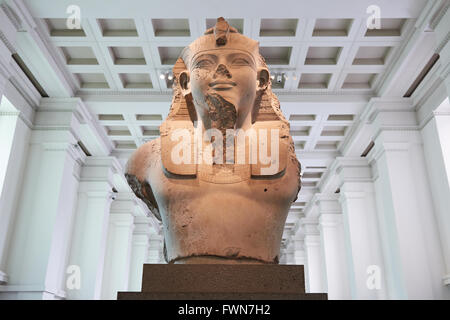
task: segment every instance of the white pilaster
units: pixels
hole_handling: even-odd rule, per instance
[[[287,243],[285,253],[286,257],[286,261],[285,264],[295,264],[295,249],[294,244],[292,238],[290,238]]]
[[[141,291],[143,269],[143,265],[147,262],[149,253],[150,235],[155,233],[151,226],[151,218],[143,216],[144,217],[139,216],[134,218],[134,228],[132,242],[132,252],[130,269],[129,286],[129,291]]]
[[[103,278],[101,299],[117,300],[117,291],[128,291],[130,265],[131,257],[131,248],[134,224],[134,212],[137,205],[137,201],[133,193],[117,193],[116,198],[111,205],[109,227],[107,241],[107,248]]]
[[[306,259],[305,255],[304,240],[304,236],[303,236],[300,238],[295,237],[292,241],[294,241],[294,260],[296,265],[305,265],[305,261]]]
[[[0,284],[6,284],[8,281],[8,277],[5,271],[6,265],[6,260],[8,252],[9,240],[14,219],[14,215],[17,205],[17,199],[22,179],[22,175],[26,162],[26,156],[28,149],[31,130],[20,117],[20,112],[16,110],[11,106],[5,96],[0,105],[0,144],[2,147],[0,154]]]
[[[380,232],[383,243],[383,249],[389,297],[396,299],[440,299],[449,297],[449,290],[442,284],[442,278],[445,273],[445,266],[439,236],[439,232],[428,179],[421,135],[417,127],[415,113],[406,101],[390,106],[390,110],[380,102],[380,106],[375,108],[373,119],[377,129],[374,140],[375,144],[374,150],[370,154],[375,171],[375,183],[377,204],[380,214]]]
[[[35,128],[31,135],[26,167],[23,173],[24,177],[23,184],[19,194],[15,220],[11,236],[8,254],[6,260],[6,272],[9,277],[8,285],[0,288],[0,297],[13,298],[48,299],[60,299],[65,297],[65,260],[61,257],[66,257],[70,246],[70,232],[72,227],[80,167],[85,157],[77,145],[76,131],[79,124],[78,104],[69,104],[47,107],[44,102],[40,111],[36,113]]]
[[[72,247],[69,261],[69,265],[80,267],[81,277],[81,284],[80,288],[76,288],[68,289],[67,299],[100,299],[105,261],[110,208],[113,196],[114,175],[120,171],[118,161],[111,157],[88,157],[81,173],[81,179],[78,194],[77,211],[75,225],[73,230]]]
[[[427,166],[434,205],[436,211],[436,215],[445,263],[445,273],[443,277],[444,284],[450,287],[450,217],[449,213],[450,203],[450,109],[449,99],[445,100],[438,110],[434,111],[432,119],[425,125],[421,132],[424,143],[425,159]]]
[[[351,295],[352,299],[384,299],[386,290],[381,244],[379,239],[377,210],[370,166],[365,158],[338,158],[336,171],[339,176],[340,182],[340,201],[342,206],[345,240],[349,271]],[[373,272],[376,272],[373,279],[369,278]],[[368,284],[368,280],[374,282],[373,284]]]
[[[151,234],[150,237],[150,241],[148,257],[147,263],[152,264],[166,263],[165,262],[163,256],[163,237],[159,234]]]
[[[343,220],[340,206],[338,202],[338,196],[334,194],[327,196],[321,195],[317,200],[319,208],[319,227],[321,239],[321,243],[323,252],[323,263],[326,274],[328,294],[329,299],[350,299],[350,287],[348,273],[348,266],[344,242],[344,233],[342,220]]]
[[[320,234],[318,228],[318,223],[317,219],[306,218],[302,218],[301,222],[304,234],[305,260],[305,276],[306,292],[313,293],[321,293],[326,292],[325,284],[326,286],[325,274],[323,268],[323,259],[321,251],[321,247]]]
[[[448,31],[450,27],[450,4],[447,2],[445,6],[440,10],[432,24],[434,29],[435,43],[435,51],[440,57],[434,69],[438,69],[437,73],[445,88],[444,93],[440,93],[440,99],[447,97],[439,106],[436,102],[427,105],[431,107],[431,111],[421,116],[424,118],[428,118],[421,131],[425,156],[432,194],[433,200],[439,231],[445,265],[445,271],[442,277],[444,284],[448,287],[445,293],[450,299],[450,215],[448,214],[450,206],[450,141],[448,137],[450,136],[450,106],[449,102],[450,90],[450,39]],[[427,103],[426,101],[417,107],[426,110]],[[438,87],[435,91],[435,94],[439,91]]]

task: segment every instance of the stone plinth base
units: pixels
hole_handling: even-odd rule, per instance
[[[303,266],[295,265],[230,265],[208,264],[146,264],[143,271],[142,292],[118,292],[118,300],[327,300],[327,294],[305,294],[304,273]]]

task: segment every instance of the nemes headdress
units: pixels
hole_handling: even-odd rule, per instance
[[[195,58],[199,54],[206,51],[231,49],[244,51],[254,58],[256,65],[259,65],[259,43],[256,41],[238,33],[236,29],[232,27],[222,17],[217,19],[215,27],[208,29],[204,34],[204,35],[193,42],[183,50],[181,57],[188,68],[190,68],[191,63]]]
[[[189,119],[193,122],[197,120],[196,115],[191,96],[184,97],[182,94],[179,78],[180,73],[189,68],[191,63],[196,56],[202,52],[209,50],[218,50],[230,48],[245,51],[253,57],[257,66],[267,68],[264,58],[259,54],[259,43],[256,41],[238,33],[236,29],[230,26],[224,18],[220,17],[214,27],[209,29],[199,38],[193,42],[182,51],[181,55],[177,60],[173,68],[174,81],[173,86],[173,96],[171,108],[167,120],[185,120]],[[257,98],[252,114],[252,122],[261,121],[281,121],[288,124],[281,111],[279,102],[276,96],[271,92],[271,84],[269,81],[269,86],[261,96]]]
[[[180,84],[179,77],[182,72],[189,69],[196,56],[204,51],[231,49],[244,51],[252,56],[255,60],[255,65],[260,68],[267,68],[264,58],[260,55],[258,42],[238,33],[236,29],[230,26],[224,18],[218,18],[215,26],[209,29],[199,38],[184,49],[172,69],[174,78],[172,103],[168,116],[160,128],[162,159],[165,169],[169,172],[182,175],[195,175],[197,171],[196,165],[175,165],[170,160],[169,154],[174,142],[170,140],[169,136],[172,130],[183,128],[194,132],[194,124],[197,120],[195,109],[191,95],[183,96]],[[287,155],[298,163],[295,155],[293,142],[289,132],[289,124],[282,114],[279,101],[271,89],[270,80],[267,89],[257,96],[252,112],[252,123],[254,128],[278,127],[280,132],[280,147],[283,155],[281,168],[286,167]],[[260,171],[252,164],[252,173]]]

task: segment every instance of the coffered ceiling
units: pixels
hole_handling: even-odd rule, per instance
[[[89,109],[95,116],[114,146],[114,154],[125,162],[131,152],[144,143],[159,136],[159,126],[167,115],[170,106],[172,85],[171,69],[182,49],[215,23],[215,18],[223,16],[244,35],[259,41],[261,54],[265,57],[272,75],[272,84],[281,101],[281,108],[289,122],[297,153],[303,167],[303,188],[288,217],[286,234],[302,214],[303,210],[314,193],[318,183],[335,157],[339,155],[342,145],[369,99],[376,95],[387,74],[402,50],[426,1],[418,0],[377,1],[359,0],[333,1],[317,0],[281,1],[266,3],[259,1],[147,1],[139,0],[123,2],[99,1],[73,1],[27,0],[27,4],[31,10],[38,28],[75,87],[76,95],[82,97]],[[381,29],[368,30],[366,23],[369,16],[367,8],[375,3],[381,10]],[[81,16],[81,29],[68,29],[66,23],[70,13],[66,10],[72,5],[78,5]]]
[[[406,18],[382,18],[380,30],[368,30],[366,24],[367,18],[335,18],[331,19],[313,18],[304,19],[300,18],[246,18],[230,19],[230,23],[244,34],[260,42],[260,52],[265,58],[274,77],[273,86],[278,92],[361,93],[373,93],[413,21]],[[170,74],[171,68],[184,47],[201,35],[206,29],[214,24],[215,19],[203,18],[178,18],[174,19],[158,18],[91,18],[81,19],[81,29],[68,29],[66,25],[67,19],[62,16],[58,18],[41,18],[38,22],[66,67],[70,72],[79,92],[100,91],[144,91],[150,93],[170,93],[172,83]]]

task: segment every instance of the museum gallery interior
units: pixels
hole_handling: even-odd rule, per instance
[[[250,280],[261,267],[281,274],[280,286],[294,286],[282,272],[300,269],[304,296],[324,295],[327,299],[450,299],[450,0],[383,0],[214,1],[0,0],[0,299],[118,299],[118,293],[135,293],[145,289],[146,270],[163,287],[170,270],[223,270]],[[239,162],[239,134],[245,130],[243,162]]]

